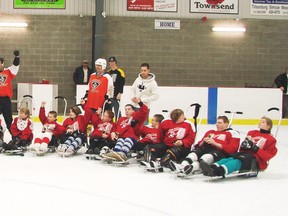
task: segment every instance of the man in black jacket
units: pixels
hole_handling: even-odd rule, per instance
[[[287,88],[288,82],[287,84],[288,74],[288,66],[286,66],[285,71],[285,73],[282,73],[276,77],[274,81],[278,89],[279,87],[282,92],[283,92],[283,100],[282,115],[283,119],[285,117],[286,111],[288,107],[288,101]]]
[[[76,85],[79,84],[88,84],[90,76],[92,73],[92,69],[87,65],[89,64],[87,60],[83,60],[82,64],[83,65],[76,68],[74,73],[73,75],[73,79]]]

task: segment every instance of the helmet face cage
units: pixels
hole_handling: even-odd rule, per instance
[[[105,70],[107,65],[107,61],[105,59],[101,58],[100,58],[95,61],[95,65],[101,65],[102,66],[102,70]]]

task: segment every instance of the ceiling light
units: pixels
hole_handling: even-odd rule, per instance
[[[28,24],[24,22],[0,22],[0,27],[21,27],[23,28],[28,27]]]
[[[213,27],[212,30],[214,32],[245,32],[246,30],[246,28],[242,27]]]

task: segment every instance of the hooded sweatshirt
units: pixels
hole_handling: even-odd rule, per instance
[[[158,98],[158,86],[156,81],[155,80],[155,75],[151,73],[149,73],[149,77],[147,79],[143,79],[140,73],[134,82],[131,89],[131,97],[135,97],[140,98],[142,102],[146,104],[149,109],[151,102],[152,101],[156,101]],[[134,106],[139,107],[138,104],[133,104]]]

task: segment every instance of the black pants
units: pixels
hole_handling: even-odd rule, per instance
[[[151,145],[151,159],[154,160],[157,158],[162,158],[166,153],[168,149],[172,149],[173,147],[165,145],[164,143],[158,143],[160,144],[155,144]],[[190,150],[190,148],[186,148],[182,146],[179,148],[181,149],[177,154],[177,161],[181,161],[182,160],[189,154]]]
[[[91,137],[93,138],[90,138],[89,142],[90,146],[89,144],[89,149],[93,149],[93,151],[96,147],[100,150],[105,146],[110,147],[108,148],[113,149],[115,145],[115,142],[114,141],[101,138],[95,137]]]
[[[8,97],[0,97],[0,114],[2,113],[8,130],[10,131],[10,128],[13,120],[12,117],[12,110],[11,99]]]
[[[193,150],[191,151],[194,152],[197,156],[199,160],[204,154],[211,154],[213,157],[215,162],[216,161],[217,161],[225,157],[228,157],[229,155],[220,150],[213,148],[211,145],[207,144],[203,144],[202,146],[198,146]]]
[[[242,164],[241,167],[241,171],[244,170],[251,170],[251,166],[253,171],[253,162],[257,163],[255,164],[254,165],[254,169],[259,169],[259,165],[257,160],[255,156],[253,154],[246,152],[238,152],[231,155],[231,157],[235,158],[233,159],[237,159],[241,160]]]

